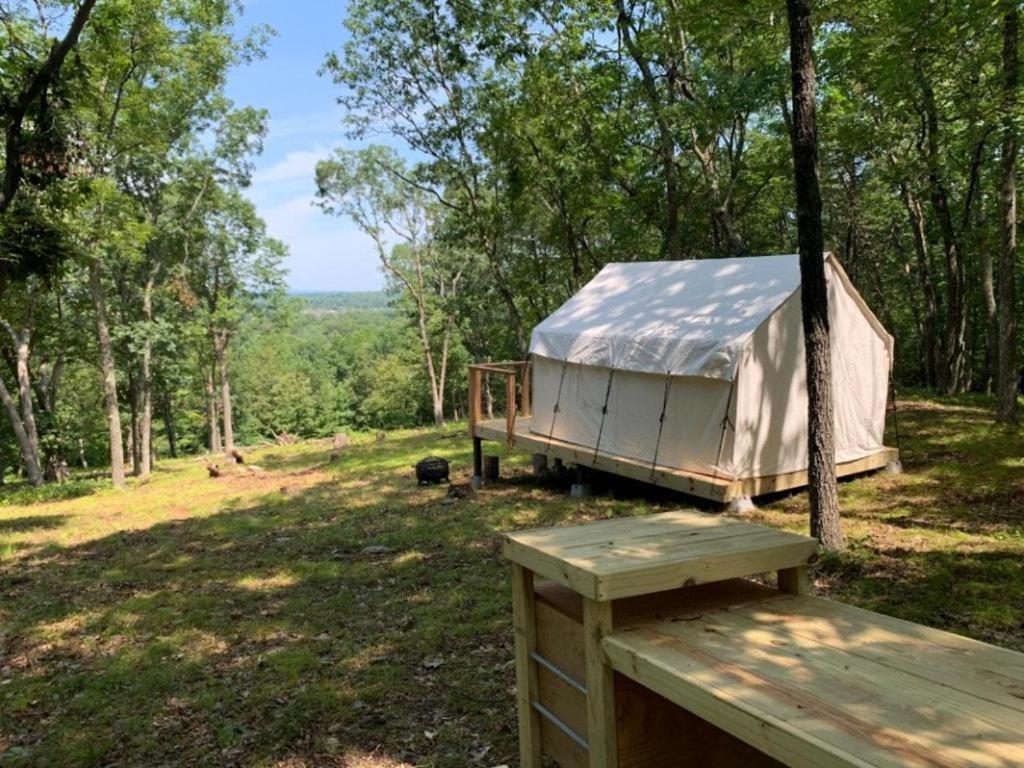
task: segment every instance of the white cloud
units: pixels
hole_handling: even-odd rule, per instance
[[[307,150],[288,151],[282,159],[265,168],[257,170],[253,176],[253,185],[258,186],[270,183],[276,183],[301,180],[312,183],[317,163],[329,155],[329,150],[318,146]]]
[[[289,271],[287,281],[291,289],[305,291],[360,290],[376,290],[383,286],[383,279],[372,241],[347,220],[325,215],[313,205],[311,197],[299,196],[277,205],[259,205],[260,214],[266,222],[270,234],[288,244],[291,253],[284,265]]]

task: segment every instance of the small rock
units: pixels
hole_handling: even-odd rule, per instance
[[[393,551],[390,547],[382,545],[370,545],[365,547],[361,550],[361,554],[370,555],[380,555],[389,554]]]
[[[436,669],[444,665],[444,660],[440,657],[432,657],[424,660],[422,663],[422,667],[429,669]]]

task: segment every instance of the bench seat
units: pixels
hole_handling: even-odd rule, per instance
[[[613,669],[786,765],[810,768],[837,766],[1024,766],[1024,654],[819,598],[771,593],[742,601],[620,625],[602,643]]]

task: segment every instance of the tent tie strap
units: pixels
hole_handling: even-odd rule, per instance
[[[650,481],[652,484],[656,484],[656,472],[657,462],[667,409],[672,380],[672,372],[667,370],[663,398],[663,404],[659,419],[659,425],[655,448],[651,466]]]
[[[721,428],[720,439],[712,476],[712,483],[716,482],[722,453],[724,446],[724,442],[727,428],[731,428],[735,433],[735,426],[732,421],[729,414],[735,389],[735,377],[730,383],[729,393],[726,404],[725,414],[721,422]]]
[[[562,364],[559,385],[556,396],[556,400],[552,412],[552,418],[547,443],[545,447],[545,456],[549,456],[557,416],[560,412],[560,400],[562,392],[568,364],[567,358]]]
[[[594,452],[591,464],[591,468],[593,468],[597,460],[608,408],[608,404],[610,397],[615,370],[614,368],[610,368],[607,384],[605,397],[602,409],[602,414]]]

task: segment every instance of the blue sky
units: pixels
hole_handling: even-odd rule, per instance
[[[343,26],[345,3],[338,0],[248,0],[238,26],[241,32],[257,24],[269,24],[278,34],[270,41],[267,58],[232,72],[227,93],[237,104],[265,108],[271,113],[264,155],[258,159],[250,195],[273,235],[290,246],[288,285],[295,291],[370,290],[382,288],[383,280],[371,242],[346,220],[329,217],[313,207],[315,163],[337,146],[346,145],[342,129],[343,112],[336,104],[337,86],[317,73],[327,51],[340,47],[348,35]]]

